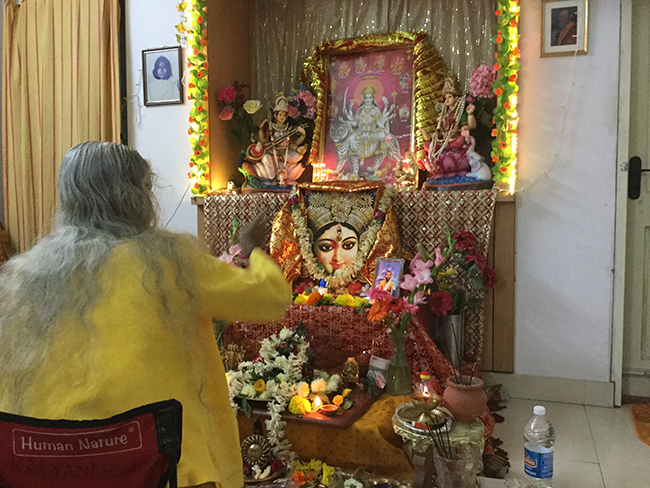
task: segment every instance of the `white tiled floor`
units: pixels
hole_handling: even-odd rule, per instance
[[[504,441],[502,446],[508,453],[511,465],[507,478],[523,479],[523,427],[532,415],[533,405],[543,404],[556,432],[554,479],[555,488],[650,488],[650,446],[638,441],[631,423],[629,407],[607,408],[517,399],[510,399],[504,404],[508,407],[498,413],[505,417],[505,422],[495,426],[494,436]]]

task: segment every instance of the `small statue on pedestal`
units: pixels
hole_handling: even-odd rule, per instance
[[[257,188],[273,187],[278,185],[283,187],[293,185],[306,169],[300,163],[308,149],[306,144],[301,145],[305,139],[306,133],[303,125],[295,126],[290,125],[288,114],[288,102],[286,96],[280,95],[275,102],[272,119],[263,121],[259,128],[259,142],[250,146],[246,152],[246,157],[241,166],[241,170],[247,178],[247,183],[250,187]],[[254,183],[253,178],[259,181]]]
[[[359,366],[354,357],[349,357],[344,365],[342,369],[341,379],[346,386],[356,386],[359,382]]]
[[[464,184],[480,181],[490,181],[492,176],[489,168],[483,161],[482,157],[474,150],[476,141],[470,134],[470,130],[475,129],[477,124],[474,114],[475,108],[474,104],[467,104],[452,78],[447,77],[443,86],[444,103],[438,116],[436,130],[430,137],[423,129],[419,130],[426,141],[430,141],[427,148],[427,154],[423,162],[426,169],[432,176],[426,185],[449,184]]]

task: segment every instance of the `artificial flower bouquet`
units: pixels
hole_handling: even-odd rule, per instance
[[[464,310],[481,308],[486,288],[492,288],[496,285],[497,277],[495,271],[487,265],[487,259],[476,251],[476,238],[473,233],[465,231],[452,235],[446,226],[447,247],[443,250],[439,247],[435,248],[433,260],[422,246],[418,246],[419,251],[410,264],[411,273],[405,275],[400,287],[409,292],[411,302],[418,305],[427,304],[429,309],[437,316],[462,313]]]
[[[231,120],[235,123],[231,132],[234,138],[241,144],[254,142],[254,135],[257,131],[257,127],[253,121],[253,116],[262,106],[261,101],[248,99],[247,92],[250,90],[248,85],[236,81],[231,85],[224,86],[220,89],[218,95],[218,100],[222,103],[223,107],[218,117],[225,122]]]

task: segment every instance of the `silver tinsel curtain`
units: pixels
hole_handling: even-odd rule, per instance
[[[278,91],[288,92],[299,81],[303,63],[319,43],[330,40],[349,38],[392,31],[425,31],[451,72],[455,74],[467,92],[471,71],[482,64],[492,64],[494,60],[493,26],[495,22],[496,0],[256,0],[253,30],[253,77],[251,81],[254,97],[259,99],[267,106]]]

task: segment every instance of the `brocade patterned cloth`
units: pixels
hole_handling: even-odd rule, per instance
[[[414,254],[418,242],[430,251],[445,242],[445,222],[452,232],[470,231],[475,234],[479,251],[486,257],[492,225],[496,195],[494,190],[440,192],[426,191],[396,194],[393,206],[403,247],[408,252]],[[289,192],[261,192],[244,194],[220,194],[210,195],[205,198],[205,233],[208,249],[214,255],[219,255],[229,248],[229,234],[234,218],[244,227],[260,213],[265,215],[263,222],[267,235],[267,243],[270,239],[273,218],[288,198]],[[478,310],[465,314],[465,356],[480,359],[483,333],[483,310]],[[252,341],[258,341],[281,328],[290,322],[272,324],[257,324],[241,337],[246,347],[254,347]],[[385,337],[385,328],[381,327],[375,329],[364,327],[364,334],[372,334],[372,344],[378,351],[390,349]],[[355,321],[348,332],[354,340],[345,339],[351,344],[355,344],[355,356],[364,358],[368,351],[357,342],[363,333],[355,331],[361,318],[354,314]],[[329,307],[335,315],[330,316],[330,322],[343,326],[345,313],[333,311],[339,307]],[[298,313],[292,308],[283,321],[290,316],[295,321],[303,319],[303,312]],[[322,318],[313,318],[316,326],[322,328],[329,321],[326,316]],[[349,353],[340,351],[344,361]]]

